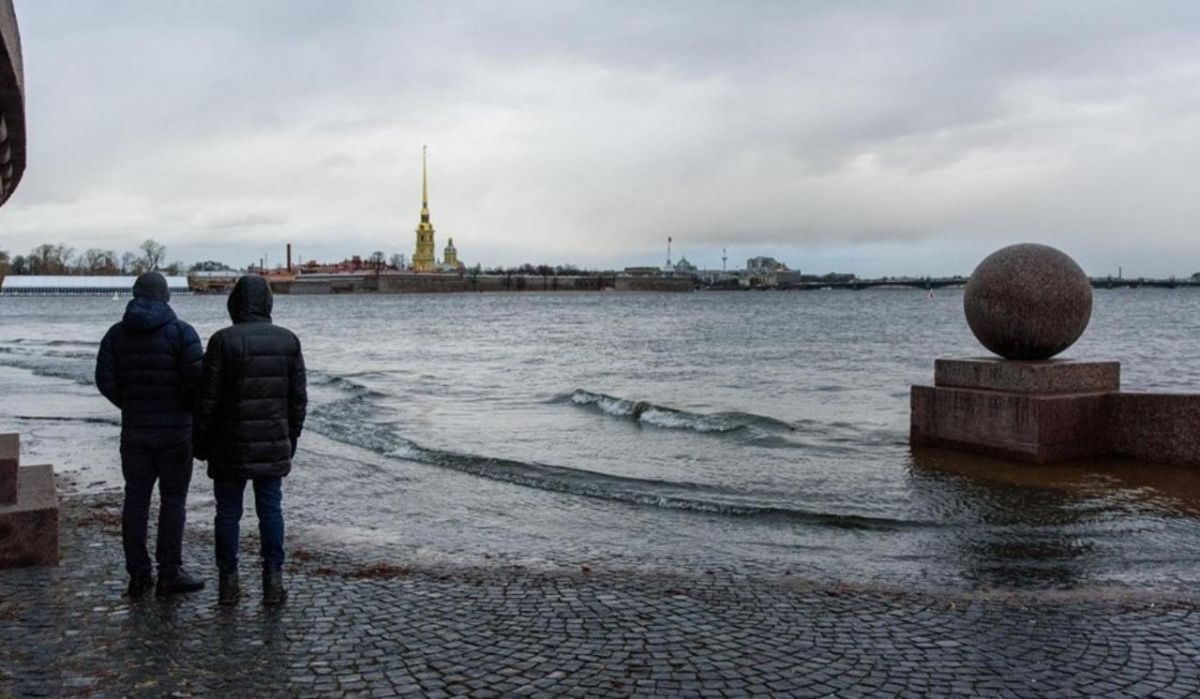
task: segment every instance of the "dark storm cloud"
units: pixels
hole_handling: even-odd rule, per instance
[[[979,252],[1014,239],[1040,239],[1077,249],[1096,266],[1133,254],[1150,272],[1169,271],[1192,246],[1199,139],[1193,132],[1200,104],[1200,7],[1192,3],[688,3],[100,2],[26,1],[17,5],[25,40],[33,143],[27,180],[2,217],[2,246],[20,251],[49,238],[82,246],[95,239],[121,247],[152,234],[179,252],[240,262],[288,239],[327,258],[381,249],[410,252],[419,186],[420,146],[430,145],[432,209],[439,235],[453,235],[468,261],[571,260],[583,263],[633,263],[657,251],[668,234],[696,249],[803,250],[919,242],[924,255],[940,241]]]

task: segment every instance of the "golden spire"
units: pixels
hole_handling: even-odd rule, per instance
[[[426,157],[426,147],[422,146],[422,203],[420,221],[416,229],[416,244],[412,262],[412,270],[420,272],[435,271],[437,267],[435,252],[434,229],[430,221],[430,215],[428,207],[428,195]]]
[[[429,223],[430,219],[430,215],[428,207],[427,167],[426,162],[426,146],[423,145],[422,152],[422,181],[423,179],[421,218],[421,223]]]

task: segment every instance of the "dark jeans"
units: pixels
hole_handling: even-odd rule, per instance
[[[125,494],[122,518],[122,534],[127,570],[131,574],[151,572],[152,568],[147,549],[147,529],[152,492],[157,480],[160,494],[160,510],[157,535],[156,560],[160,572],[179,568],[181,564],[182,539],[186,518],[186,499],[192,473],[192,445],[190,428],[132,430],[122,431],[120,449],[125,488]]]
[[[214,480],[214,491],[217,511],[214,523],[217,565],[220,572],[226,574],[237,572],[240,529],[239,525],[243,510],[245,479]],[[284,524],[281,505],[282,495],[282,478],[253,478],[253,487],[260,534],[263,571],[280,571],[284,562]]]

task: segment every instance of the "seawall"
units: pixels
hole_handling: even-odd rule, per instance
[[[689,277],[564,276],[516,275],[495,275],[390,273],[374,274],[355,274],[303,275],[292,280],[271,281],[273,292],[280,294],[313,295],[378,293],[389,294],[423,293],[520,292],[565,292],[610,290],[621,291],[678,292],[695,290],[695,281]]]

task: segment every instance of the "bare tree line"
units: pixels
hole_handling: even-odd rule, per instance
[[[123,275],[134,275],[153,270],[161,271],[169,275],[178,275],[187,271],[183,262],[166,263],[166,247],[152,239],[147,239],[134,250],[119,254],[111,249],[91,248],[78,252],[72,247],[65,244],[42,244],[37,246],[27,255],[10,256],[8,252],[0,250],[0,275],[95,275],[100,276]]]

